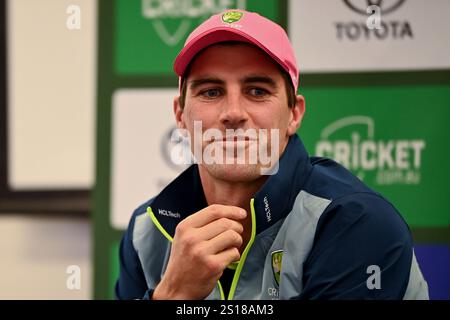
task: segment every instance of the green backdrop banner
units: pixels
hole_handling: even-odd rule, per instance
[[[196,26],[213,14],[222,11],[227,8],[222,4],[227,4],[229,8],[237,7],[258,12],[275,21],[280,21],[280,15],[279,4],[277,0],[270,0],[260,1],[256,0],[204,1],[160,1],[124,0],[116,0],[116,21],[115,25],[116,31],[115,51],[116,57],[115,69],[119,75],[173,75],[172,63],[178,53],[182,48],[187,37]]]
[[[450,225],[450,201],[447,184],[450,179],[450,167],[446,165],[446,160],[450,155],[450,151],[447,146],[450,139],[450,131],[446,129],[450,118],[450,85],[428,85],[426,86],[404,86],[338,87],[305,88],[301,90],[306,99],[306,114],[299,132],[310,154],[330,157],[343,164],[371,187],[385,196],[398,208],[411,227],[442,227]]]

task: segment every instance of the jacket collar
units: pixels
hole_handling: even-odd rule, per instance
[[[296,197],[308,177],[312,167],[307,153],[298,135],[292,135],[279,161],[278,172],[270,176],[262,187],[254,196],[254,205],[256,221],[256,233],[258,234],[285,217],[291,211]],[[184,218],[206,207],[207,205],[197,165],[192,165],[168,185],[153,201],[151,205],[153,213],[161,225],[170,236],[174,236],[176,226]]]

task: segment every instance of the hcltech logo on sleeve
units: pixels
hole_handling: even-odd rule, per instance
[[[358,0],[342,0],[344,5],[355,13],[355,20],[351,21],[343,21],[335,22],[337,40],[346,41],[375,41],[391,39],[392,40],[398,40],[413,39],[414,36],[410,21],[404,20],[392,19],[389,15],[397,11],[405,4],[406,0],[368,0],[364,1]],[[373,11],[367,9],[373,6],[380,8],[380,28],[369,29],[364,19],[356,19],[356,17],[360,17],[369,19]]]
[[[353,116],[340,119],[332,123],[322,130],[321,134],[321,138],[316,145],[315,152],[317,156],[322,156],[331,158],[343,165],[348,169],[352,171],[362,180],[369,182],[373,182],[379,185],[416,185],[420,184],[423,153],[426,147],[426,143],[423,139],[380,140],[375,138],[375,124],[372,118],[365,116]]]

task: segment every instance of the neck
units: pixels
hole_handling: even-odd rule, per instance
[[[208,205],[217,204],[235,206],[250,210],[250,201],[257,191],[260,189],[267,179],[267,176],[263,176],[253,181],[238,182],[221,180],[211,176],[204,167],[200,165],[199,170],[201,180],[206,200]]]

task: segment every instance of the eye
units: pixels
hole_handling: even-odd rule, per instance
[[[249,90],[249,94],[255,97],[263,97],[269,94],[270,93],[266,90],[261,88],[252,88]]]
[[[201,92],[200,95],[207,98],[215,98],[219,96],[220,94],[220,90],[218,89],[208,89]]]

